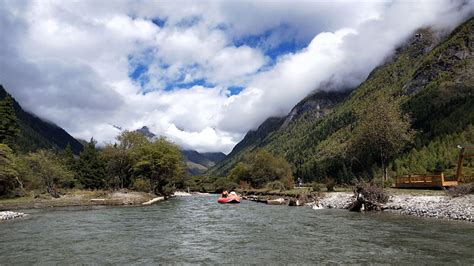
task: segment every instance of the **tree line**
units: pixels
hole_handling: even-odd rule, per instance
[[[0,104],[0,198],[12,197],[25,195],[26,191],[46,192],[55,197],[59,196],[58,190],[71,188],[88,189],[129,189],[154,193],[158,195],[170,196],[176,188],[183,188],[185,175],[183,159],[177,146],[163,138],[150,140],[138,132],[124,131],[117,136],[115,143],[109,144],[102,148],[98,148],[94,139],[87,142],[78,156],[74,155],[69,144],[63,151],[41,149],[33,152],[25,153],[20,152],[15,142],[20,131],[15,113],[11,96],[7,96]]]

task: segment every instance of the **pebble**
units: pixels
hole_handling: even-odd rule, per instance
[[[21,218],[27,216],[27,214],[23,213],[8,211],[2,211],[4,212],[0,212],[0,221],[12,220],[17,218]]]
[[[398,212],[403,214],[424,217],[429,217],[439,219],[461,220],[465,221],[474,222],[474,195],[467,195],[460,197],[452,198],[448,196],[417,196],[402,194],[404,195],[393,195],[388,202],[384,205],[384,209]],[[327,193],[318,203],[325,208],[329,208],[346,209],[353,200],[354,198],[352,193],[346,193],[341,192],[337,193]]]

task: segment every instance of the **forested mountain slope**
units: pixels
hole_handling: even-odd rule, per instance
[[[34,151],[41,148],[52,149],[64,149],[69,144],[75,154],[79,154],[83,147],[83,145],[62,128],[54,124],[43,120],[35,115],[26,111],[14,100],[13,104],[20,129],[20,133],[16,141],[19,150],[23,152]],[[4,99],[8,93],[1,84],[0,87],[0,100]]]
[[[216,152],[200,153],[196,151],[192,150],[182,150],[181,152],[185,160],[187,172],[192,175],[196,175],[201,174],[207,171],[208,169],[224,159],[225,155],[224,153]]]
[[[458,152],[456,144],[474,143],[474,67],[473,63],[474,33],[474,19],[470,18],[449,35],[442,38],[428,28],[417,31],[387,62],[374,70],[367,79],[346,97],[335,92],[329,93],[319,92],[299,103],[286,118],[266,120],[256,132],[249,132],[242,142],[237,145],[227,158],[209,171],[210,175],[223,176],[248,153],[260,148],[285,157],[292,165],[294,174],[307,180],[320,180],[328,176],[334,177],[340,182],[348,182],[355,177],[366,176],[374,176],[379,170],[375,161],[371,158],[355,160],[349,149],[353,136],[353,131],[357,124],[356,110],[374,99],[381,94],[394,99],[393,103],[399,106],[403,113],[411,117],[413,129],[417,131],[414,143],[408,145],[396,159],[391,161],[391,175],[432,171],[437,167],[452,168]],[[307,105],[308,100],[315,96],[321,104]]]

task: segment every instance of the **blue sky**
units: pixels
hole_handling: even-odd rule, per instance
[[[295,53],[307,46],[310,40],[298,40],[292,37],[292,28],[285,24],[282,24],[267,30],[259,34],[245,35],[231,40],[227,45],[231,47],[239,47],[244,46],[259,50],[267,58],[267,62],[258,69],[253,74],[270,68],[276,64],[279,57],[282,56]],[[185,74],[183,73],[175,79],[166,80],[160,87],[151,87],[147,85],[150,81],[148,72],[150,64],[158,64],[154,59],[154,51],[148,50],[137,58],[129,54],[129,77],[134,81],[141,85],[143,95],[154,90],[163,90],[168,91],[193,88],[194,86],[215,87],[219,84],[210,81],[205,77],[200,77],[190,80],[185,80]],[[191,16],[180,21],[173,26],[181,28],[192,28],[201,22],[202,18],[198,16]],[[222,84],[225,89],[229,92],[228,96],[238,95],[245,87],[245,83],[234,82],[229,84]],[[171,27],[167,23],[167,19],[157,18],[151,19],[151,22],[161,28]],[[220,24],[214,28],[227,35],[229,27],[224,24]],[[190,64],[183,72],[193,69],[200,68],[200,64]],[[170,66],[166,64],[159,64],[159,67],[165,70]],[[313,35],[317,35],[316,31]]]

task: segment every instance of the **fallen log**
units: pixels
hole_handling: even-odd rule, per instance
[[[152,200],[142,203],[142,205],[149,205],[162,201],[166,200],[165,199],[165,197],[155,197],[157,198],[153,198]]]
[[[286,200],[282,198],[277,198],[279,199],[270,200],[272,199],[267,200],[267,204],[270,205],[288,205],[288,204],[287,200]]]

